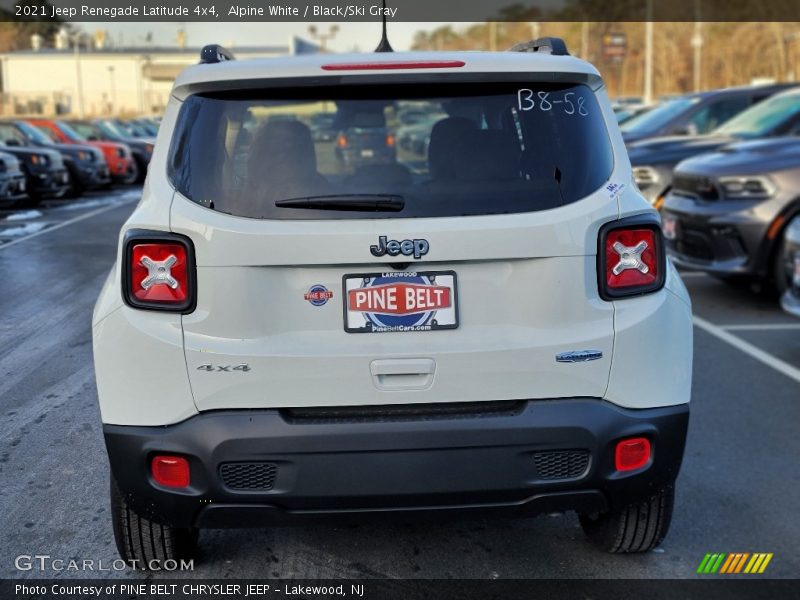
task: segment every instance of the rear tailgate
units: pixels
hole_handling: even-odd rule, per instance
[[[302,221],[241,219],[205,209],[176,194],[172,209],[172,230],[190,236],[196,248],[198,295],[197,310],[183,317],[186,359],[197,409],[289,407],[524,399],[604,395],[608,381],[613,337],[613,305],[598,298],[594,250],[600,224],[617,217],[617,204],[601,190],[580,202],[547,211],[453,219],[421,219]],[[436,283],[451,289],[453,312],[440,317],[449,329],[358,334],[346,331],[345,277],[404,272],[438,272]],[[370,246],[378,244],[380,234],[395,240],[425,239],[430,250],[421,258],[371,255]],[[559,352],[600,350],[602,359],[577,363],[556,362]]]

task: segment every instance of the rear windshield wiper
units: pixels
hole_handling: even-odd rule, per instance
[[[287,208],[352,211],[380,211],[395,212],[403,210],[405,203],[402,196],[394,195],[368,194],[343,194],[339,195],[332,195],[314,196],[275,200],[275,207]]]

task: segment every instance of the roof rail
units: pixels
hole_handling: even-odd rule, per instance
[[[200,64],[213,64],[228,61],[235,60],[235,58],[231,51],[217,44],[210,44],[203,47],[200,54]]]
[[[546,37],[518,44],[517,44],[510,49],[510,51],[521,52],[536,52],[545,53],[553,55],[569,55],[566,44],[562,38],[552,37]]]

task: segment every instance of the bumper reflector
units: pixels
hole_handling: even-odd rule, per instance
[[[157,484],[165,487],[180,488],[188,487],[190,483],[190,474],[188,461],[183,457],[164,455],[158,455],[152,458],[151,467],[151,472],[153,478]]]
[[[651,444],[647,438],[639,437],[619,441],[616,446],[615,455],[615,467],[617,471],[630,471],[639,469],[646,465],[649,461],[651,456]]]

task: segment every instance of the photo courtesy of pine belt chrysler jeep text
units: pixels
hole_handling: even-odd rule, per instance
[[[691,301],[676,271],[666,259],[658,215],[638,191],[603,81],[593,66],[569,55],[563,41],[547,37],[505,52],[329,54],[239,61],[219,45],[204,47],[201,63],[179,74],[165,112],[141,199],[120,233],[117,261],[104,285],[93,315],[94,354],[99,400],[111,473],[111,501],[117,548],[125,559],[190,557],[202,528],[259,527],[317,519],[349,519],[487,514],[522,516],[574,510],[592,543],[610,552],[641,552],[657,547],[668,531],[688,424],[692,357]],[[397,130],[414,122],[417,144],[397,145]]]

